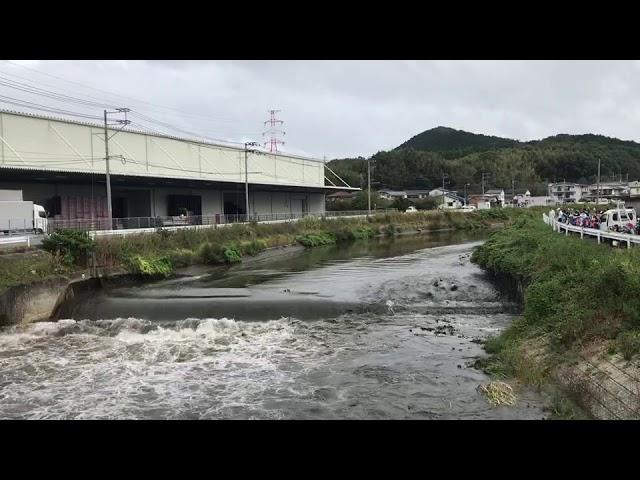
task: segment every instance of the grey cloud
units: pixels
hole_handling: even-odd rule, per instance
[[[170,61],[43,61],[25,65],[53,75],[129,97],[187,112],[193,116],[143,104],[134,105],[140,112],[178,127],[213,137],[238,140],[261,139],[268,108],[278,108],[285,123],[285,150],[329,157],[370,155],[380,150],[392,148],[419,132],[440,125],[486,134],[529,140],[559,133],[598,133],[628,139],[640,140],[636,124],[640,118],[640,95],[634,87],[640,74],[640,63],[632,61]],[[29,70],[0,62],[0,71],[21,75],[35,82],[45,82],[73,95],[87,94],[106,99],[108,95],[74,86]],[[129,100],[110,98],[123,103]]]

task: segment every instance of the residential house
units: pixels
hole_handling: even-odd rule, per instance
[[[329,201],[335,200],[350,199],[355,197],[356,196],[356,192],[339,191],[328,195],[326,195],[326,200]]]
[[[622,200],[626,197],[630,197],[630,188],[628,183],[622,182],[602,182],[598,185],[597,183],[586,186],[582,190],[581,200],[587,202],[594,202],[599,198],[609,200]]]
[[[405,191],[406,195],[407,195],[406,198],[411,199],[422,199],[426,198],[430,195],[430,191],[428,190],[409,190],[409,189]]]
[[[482,195],[469,195],[469,205],[476,207],[479,210],[492,208],[490,202],[486,196]]]
[[[488,198],[491,203],[495,203],[501,207],[504,207],[505,201],[505,194],[504,190],[500,189],[501,190],[496,189],[492,190],[487,190],[484,195]]]
[[[513,200],[513,205],[517,207],[525,207],[525,208],[538,206],[542,206],[555,205],[555,201],[552,197],[548,196],[531,196],[529,189],[523,194],[516,194]]]
[[[404,191],[383,190],[379,190],[377,195],[381,198],[389,200],[393,200],[397,198],[402,198],[406,199],[408,194]]]
[[[581,201],[583,193],[583,188],[586,189],[587,187],[578,183],[568,182],[561,182],[557,183],[553,183],[549,184],[549,195],[555,202],[562,203],[573,203]]]
[[[457,191],[452,191],[440,188],[435,188],[437,189],[430,190],[428,193],[429,196],[434,197],[439,197],[444,195],[447,194],[457,195]]]
[[[440,196],[441,202],[437,208],[444,209],[457,209],[462,208],[465,204],[465,200],[461,197],[450,192],[448,192]]]

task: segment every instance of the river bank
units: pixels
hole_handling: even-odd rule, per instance
[[[61,302],[73,293],[72,285],[95,278],[144,282],[174,275],[178,270],[197,265],[219,265],[232,264],[265,252],[275,252],[279,249],[302,245],[307,248],[324,245],[350,242],[382,235],[390,236],[446,230],[482,230],[511,221],[520,215],[520,210],[488,210],[469,214],[453,212],[427,211],[410,214],[382,214],[369,217],[331,220],[310,218],[291,223],[235,225],[227,228],[170,232],[160,230],[157,234],[101,239],[93,243],[88,240],[78,242],[78,232],[71,232],[70,238],[61,237],[52,243],[57,248],[49,252],[33,249],[0,255],[0,325],[51,319]],[[79,243],[84,250],[77,252]]]
[[[522,218],[496,233],[474,251],[472,260],[485,270],[505,292],[522,303],[524,311],[503,333],[487,342],[484,349],[493,356],[478,364],[487,372],[497,377],[514,379],[551,392],[555,398],[556,415],[565,418],[640,419],[640,253],[635,249],[617,249],[553,232],[536,213]]]

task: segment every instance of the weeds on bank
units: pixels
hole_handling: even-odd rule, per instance
[[[313,247],[370,238],[379,234],[394,235],[405,230],[436,230],[442,228],[465,229],[483,228],[495,222],[508,222],[528,214],[522,209],[506,209],[502,210],[485,210],[469,214],[454,212],[422,211],[413,214],[399,213],[385,213],[362,218],[332,219],[308,217],[297,222],[239,225],[210,229],[170,231],[160,228],[155,235],[134,235],[122,237],[101,238],[94,242],[86,233],[75,231],[58,232],[47,239],[42,245],[51,255],[40,252],[42,258],[32,259],[25,253],[24,259],[19,261],[0,261],[0,287],[21,284],[71,271],[85,265],[88,256],[95,257],[98,266],[105,268],[121,267],[132,273],[153,276],[166,276],[177,268],[199,263],[210,264],[235,263],[241,261],[242,257],[255,255],[268,248],[298,243],[307,247]]]
[[[640,251],[636,249],[618,249],[554,232],[538,218],[524,216],[494,234],[473,252],[472,261],[491,272],[510,275],[525,285],[524,314],[499,336],[486,342],[485,350],[494,355],[481,366],[491,373],[504,376],[515,376],[535,385],[542,384],[552,365],[567,361],[574,351],[593,341],[612,341],[613,348],[629,360],[640,352]],[[525,346],[530,340],[541,338],[546,340],[547,363],[528,359]]]

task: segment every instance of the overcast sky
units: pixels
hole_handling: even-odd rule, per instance
[[[560,133],[596,133],[640,142],[640,81],[640,62],[634,61],[22,61],[0,61],[0,76],[76,97],[117,104],[187,131],[215,138],[239,141],[262,140],[269,109],[279,109],[285,132],[283,150],[327,159],[371,154],[393,148],[418,133],[439,125],[473,132],[524,140],[537,139]],[[103,112],[94,106],[65,104],[0,85],[0,95],[100,116]],[[0,107],[20,109],[4,104],[0,99]]]

